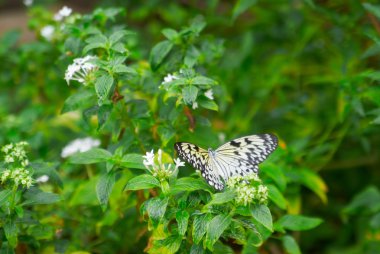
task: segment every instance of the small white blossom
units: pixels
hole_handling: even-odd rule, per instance
[[[46,25],[48,26],[43,27],[40,32],[42,37],[43,37],[50,42],[53,37],[54,32],[55,30],[54,26],[50,25]]]
[[[92,137],[88,137],[86,138],[80,139],[76,139],[68,144],[68,145],[64,147],[61,153],[61,157],[64,158],[65,158],[74,154],[78,152],[85,152],[95,147],[98,147],[100,144],[100,140],[91,138]]]
[[[196,102],[195,101],[192,105],[192,109],[196,110],[194,109],[198,108],[198,103]]]
[[[71,12],[72,14],[72,9],[66,6],[65,5],[62,9],[57,12],[54,16],[54,20],[59,21],[63,20],[66,17],[70,16]]]
[[[33,4],[33,0],[23,0],[24,5],[27,6],[31,6]]]
[[[49,180],[49,176],[47,175],[43,175],[39,177],[35,180],[35,181],[39,183],[44,183],[48,181]]]
[[[165,78],[164,76],[164,81],[161,83],[163,84],[171,82],[174,80],[178,79],[178,77],[174,75],[170,74],[168,74]]]
[[[180,167],[185,166],[185,162],[182,162],[179,158],[175,158],[177,159],[174,159],[175,165],[175,169],[178,169]]]
[[[212,89],[207,90],[204,94],[205,96],[211,100],[213,100],[214,99],[213,94],[213,93]]]
[[[90,61],[97,58],[98,57],[92,56],[86,56],[86,57],[74,59],[73,64],[69,65],[65,73],[65,79],[68,85],[70,81],[71,80],[75,80],[83,84],[85,84],[87,78],[91,72],[97,68],[98,67],[90,62]]]
[[[147,166],[151,166],[154,165],[154,151],[152,148],[151,152],[146,152],[146,155],[142,157],[146,159],[143,162],[143,163],[147,168]]]

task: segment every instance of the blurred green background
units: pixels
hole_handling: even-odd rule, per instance
[[[302,197],[298,202],[302,213],[317,216],[325,220],[321,226],[298,236],[303,253],[380,253],[380,56],[380,5],[375,1],[362,2],[353,0],[317,1],[310,0],[226,1],[211,0],[207,1],[35,1],[34,4],[55,11],[66,5],[81,13],[91,12],[95,7],[125,7],[126,15],[117,21],[137,33],[138,41],[132,54],[135,59],[149,59],[149,49],[164,38],[160,31],[164,28],[180,29],[196,16],[202,15],[207,23],[204,33],[211,41],[219,43],[220,47],[207,49],[221,55],[217,63],[211,63],[206,59],[208,75],[220,83],[222,87],[216,91],[220,112],[207,114],[216,133],[224,133],[228,139],[247,134],[271,132],[279,135],[281,147],[288,151],[289,165],[300,168],[307,168],[318,172],[328,186],[327,202],[323,202],[307,189],[301,189]],[[0,145],[25,139],[29,141],[33,149],[32,157],[53,161],[60,161],[60,149],[69,141],[85,131],[96,135],[96,130],[88,129],[74,117],[60,115],[61,108],[70,91],[63,78],[67,63],[60,61],[60,48],[37,39],[39,35],[27,29],[37,26],[34,21],[39,12],[28,13],[35,18],[27,18],[27,8],[20,2],[2,0],[0,6]],[[90,213],[93,220],[87,222],[95,224],[98,211]],[[74,188],[75,183],[66,181],[65,188]],[[274,244],[271,253],[279,253]],[[139,246],[143,249],[144,243],[143,239]],[[124,227],[131,222],[126,219]]]

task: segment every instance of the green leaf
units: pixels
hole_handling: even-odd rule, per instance
[[[61,109],[61,114],[68,112],[86,108],[92,104],[95,98],[95,94],[90,90],[81,90],[68,97],[65,101],[62,110]]]
[[[203,76],[197,76],[191,79],[191,84],[196,85],[200,86],[199,87],[207,89],[211,87],[212,86],[216,85],[218,83],[214,80]]]
[[[163,41],[154,46],[151,52],[150,56],[150,60],[149,60],[152,70],[155,71],[158,69],[164,59],[169,53],[171,50],[173,46],[173,43],[170,41],[167,40]]]
[[[213,250],[213,246],[218,240],[222,234],[228,227],[231,223],[232,219],[230,215],[221,214],[216,216],[208,223],[207,228],[206,235],[205,244],[208,249]]]
[[[212,199],[208,204],[207,202],[207,206],[218,204],[221,204],[226,203],[234,199],[236,195],[234,191],[228,190],[227,191],[219,193],[214,194],[212,195]]]
[[[187,86],[182,89],[182,94],[184,102],[188,105],[192,105],[195,101],[197,97],[198,92],[198,88],[194,86]]]
[[[316,218],[308,217],[300,215],[285,215],[277,221],[276,221],[275,225],[275,229],[278,231],[282,232],[283,230],[281,229],[286,229],[296,231],[309,230],[316,227],[322,223],[322,219]]]
[[[192,232],[192,236],[194,243],[199,244],[203,237],[206,232],[208,223],[210,222],[212,218],[211,214],[203,214],[201,215],[195,215],[193,222]]]
[[[182,191],[187,191],[204,190],[210,192],[212,192],[212,190],[210,186],[202,179],[200,178],[184,177],[178,179],[172,187],[171,185],[171,190],[170,190],[172,194]]]
[[[24,206],[30,205],[45,204],[52,204],[57,202],[61,200],[60,195],[56,194],[57,193],[44,192],[36,188],[31,188],[22,196],[26,199],[25,200],[22,204]]]
[[[99,131],[104,125],[108,119],[111,113],[113,108],[113,104],[104,104],[100,106],[97,113],[98,119],[98,126],[97,130]]]
[[[10,190],[6,190],[8,189],[0,191],[0,206],[1,206],[6,202],[7,198],[11,195],[12,191]]]
[[[275,185],[269,184],[265,186],[267,186],[268,187],[269,199],[275,203],[276,205],[282,209],[286,209],[287,204],[286,200],[283,195],[277,188]]]
[[[96,189],[97,197],[101,206],[104,212],[105,208],[106,209],[110,194],[115,183],[115,172],[113,171],[109,171],[101,176],[97,184]]]
[[[179,234],[183,236],[186,233],[188,224],[189,214],[186,210],[181,210],[176,213],[176,220],[178,224],[178,230]]]
[[[3,225],[4,233],[5,231],[5,236],[8,242],[12,248],[15,248],[17,245],[17,241],[18,229],[14,220],[12,219],[7,219]]]
[[[249,8],[258,2],[256,1],[258,0],[238,0],[233,9],[232,14],[232,19],[235,20],[238,16],[244,12]]]
[[[111,49],[115,51],[120,53],[124,53],[127,52],[127,49],[126,49],[124,44],[120,42],[121,43],[117,43],[113,45],[112,45]]]
[[[132,76],[136,76],[138,74],[136,70],[130,67],[128,67],[122,64],[121,64],[114,66],[112,70],[113,70],[113,72],[120,74],[128,74]]]
[[[106,48],[106,44],[99,42],[94,42],[96,43],[91,43],[87,45],[83,48],[83,53],[86,54],[91,50],[99,48]]]
[[[159,135],[163,146],[166,146],[170,140],[174,137],[176,132],[175,131],[174,129],[164,125],[159,125],[157,129]]]
[[[85,152],[73,154],[69,159],[69,162],[75,164],[89,164],[96,163],[105,162],[110,158],[112,157],[112,154],[106,150],[99,148],[94,148],[90,150]]]
[[[289,235],[286,235],[282,237],[282,243],[287,253],[292,254],[301,254],[301,252],[297,243],[293,237]]]
[[[190,252],[190,254],[203,254],[205,253],[203,248],[202,246],[197,244],[193,244],[191,247]]]
[[[198,101],[201,107],[212,110],[217,111],[219,110],[219,107],[218,106],[214,101],[206,99],[201,99],[201,97]]]
[[[380,191],[374,186],[370,186],[358,194],[354,196],[354,197],[350,203],[343,209],[343,212],[347,214],[355,214],[359,213],[364,210],[371,212],[375,212],[380,211]]]
[[[266,205],[254,205],[251,210],[253,218],[258,222],[261,224],[270,231],[273,232],[273,224],[272,217],[271,213],[269,209]]]
[[[374,15],[379,19],[380,19],[380,6],[378,5],[374,5],[370,3],[364,3],[362,4],[365,9],[369,12]]]
[[[124,37],[129,34],[130,34],[132,33],[125,30],[118,30],[120,31],[116,31],[108,38],[110,39],[108,39],[111,44],[114,44],[118,42]]]
[[[144,174],[142,175],[140,175],[133,178],[128,181],[124,189],[125,190],[135,190],[148,189],[161,186],[160,185],[160,182],[154,177],[152,175]]]
[[[112,86],[113,88],[114,79],[112,76],[107,73],[104,73],[104,74],[97,78],[95,82],[95,90],[97,94],[99,103],[99,106],[101,106],[106,99],[108,99]]]
[[[179,36],[177,31],[173,29],[167,28],[162,30],[163,35],[169,40],[173,42],[175,42],[175,41],[178,37]]]
[[[156,253],[173,254],[177,253],[181,245],[182,240],[182,236],[178,235],[171,235],[166,238],[162,240],[158,240],[156,246],[155,244],[149,252],[152,253]]]
[[[262,172],[274,181],[280,189],[280,190],[284,191],[286,187],[287,181],[286,183],[286,178],[284,174],[284,170],[282,169],[277,165],[271,162],[267,162],[262,165],[260,169],[261,171]]]
[[[163,217],[166,211],[166,208],[168,204],[168,199],[166,198],[156,197],[148,200],[147,202],[146,207],[147,212],[152,222],[154,227],[157,227],[158,224]]]
[[[322,201],[326,203],[327,201],[326,191],[327,193],[327,187],[322,178],[315,172],[311,170],[308,169],[298,170],[297,175],[298,181],[311,190],[320,197]]]
[[[144,169],[146,168],[143,163],[143,159],[142,155],[138,154],[128,154],[124,155],[119,163],[120,166],[127,168],[131,168]]]

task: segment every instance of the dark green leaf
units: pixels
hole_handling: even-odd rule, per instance
[[[178,230],[179,234],[183,236],[186,233],[188,224],[189,214],[186,210],[181,210],[176,213],[176,220],[178,224]]]
[[[201,107],[202,106],[204,108],[216,111],[220,110],[219,109],[218,105],[213,101],[212,100],[204,99],[199,99],[199,101],[198,101]]]
[[[12,219],[7,219],[3,225],[4,233],[5,231],[5,236],[9,244],[12,248],[15,248],[17,245],[17,241],[18,229],[14,220]]]
[[[146,168],[143,163],[143,159],[142,155],[138,154],[127,154],[125,155],[124,155],[119,163],[121,167],[131,168],[144,169]]]
[[[225,230],[227,229],[230,224],[232,220],[231,216],[222,214],[216,216],[208,223],[207,228],[205,243],[206,247],[211,250],[213,250],[213,246],[220,237]]]
[[[193,244],[191,247],[190,252],[190,254],[203,254],[205,253],[203,248],[202,246],[197,244]]]
[[[25,199],[25,201],[21,204],[24,206],[30,205],[45,204],[52,204],[57,202],[61,200],[60,195],[53,193],[48,192],[44,192],[36,188],[31,188],[23,195]]]
[[[161,186],[160,185],[160,183],[155,177],[151,176],[153,175],[143,174],[130,179],[126,185],[124,190],[133,190],[148,189]]]
[[[178,32],[173,29],[167,28],[168,29],[163,29],[162,32],[165,37],[169,40],[173,42],[177,39],[179,35],[178,36]]]
[[[271,213],[269,209],[266,205],[256,205],[254,206],[253,206],[251,211],[254,219],[261,224],[270,231],[273,231],[273,223]]]
[[[11,195],[12,191],[10,190],[6,190],[8,189],[0,191],[0,206],[1,206],[6,202],[7,198]]]
[[[75,164],[89,164],[103,162],[107,161],[108,159],[112,157],[112,154],[106,150],[99,148],[92,148],[91,150],[84,152],[75,154],[70,157],[69,162]]]
[[[86,108],[87,107],[92,104],[95,98],[95,94],[90,90],[82,90],[75,93],[66,99],[61,112],[62,114],[68,112]]]
[[[182,89],[182,94],[184,102],[188,105],[192,105],[195,101],[197,97],[198,92],[198,88],[194,86],[187,86]]]
[[[174,193],[172,194],[182,191],[186,191],[205,190],[211,193],[212,189],[211,188],[204,180],[200,178],[196,179],[191,177],[182,177],[184,178],[179,178],[171,188],[171,193]]]
[[[206,232],[208,223],[212,220],[211,214],[202,215],[204,214],[201,215],[195,215],[193,223],[192,232],[192,236],[194,243],[199,244],[203,237]]]
[[[219,193],[217,193],[212,195],[212,199],[208,204],[207,202],[207,206],[213,205],[226,203],[234,199],[236,195],[234,191],[228,190],[227,191]]]
[[[152,222],[155,228],[163,217],[166,211],[166,208],[168,204],[168,199],[166,198],[156,197],[147,201],[146,208],[146,210]]]
[[[113,88],[114,79],[111,75],[107,74],[104,74],[102,75],[96,79],[95,84],[95,90],[97,94],[98,97],[99,105],[102,105],[105,100],[108,99],[108,98],[110,94],[112,86]]]
[[[165,40],[166,41],[163,41],[154,46],[151,52],[150,57],[150,64],[153,71],[157,70],[166,56],[168,55],[171,50],[173,46],[173,43],[169,41]]]
[[[300,215],[285,215],[277,221],[276,221],[275,225],[275,229],[278,231],[283,231],[280,229],[286,229],[296,231],[309,230],[316,227],[322,223],[322,220],[318,218],[313,218]]]
[[[269,184],[266,186],[268,187],[269,199],[275,203],[276,205],[282,209],[286,209],[287,204],[286,200],[282,194],[277,188],[275,185]]]
[[[292,254],[301,254],[301,252],[299,248],[297,243],[293,237],[289,235],[286,235],[282,237],[282,241],[284,248],[285,249],[287,253]]]
[[[113,171],[109,171],[101,176],[97,184],[96,189],[97,197],[102,208],[104,210],[106,209],[110,194],[115,183],[115,172]]]

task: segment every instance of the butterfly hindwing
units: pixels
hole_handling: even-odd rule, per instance
[[[180,157],[189,163],[195,168],[201,171],[202,176],[205,178],[209,185],[214,187],[219,190],[223,189],[223,184],[220,180],[218,173],[215,167],[210,160],[207,150],[190,143],[182,142],[178,142],[175,144],[175,148],[178,153]]]

